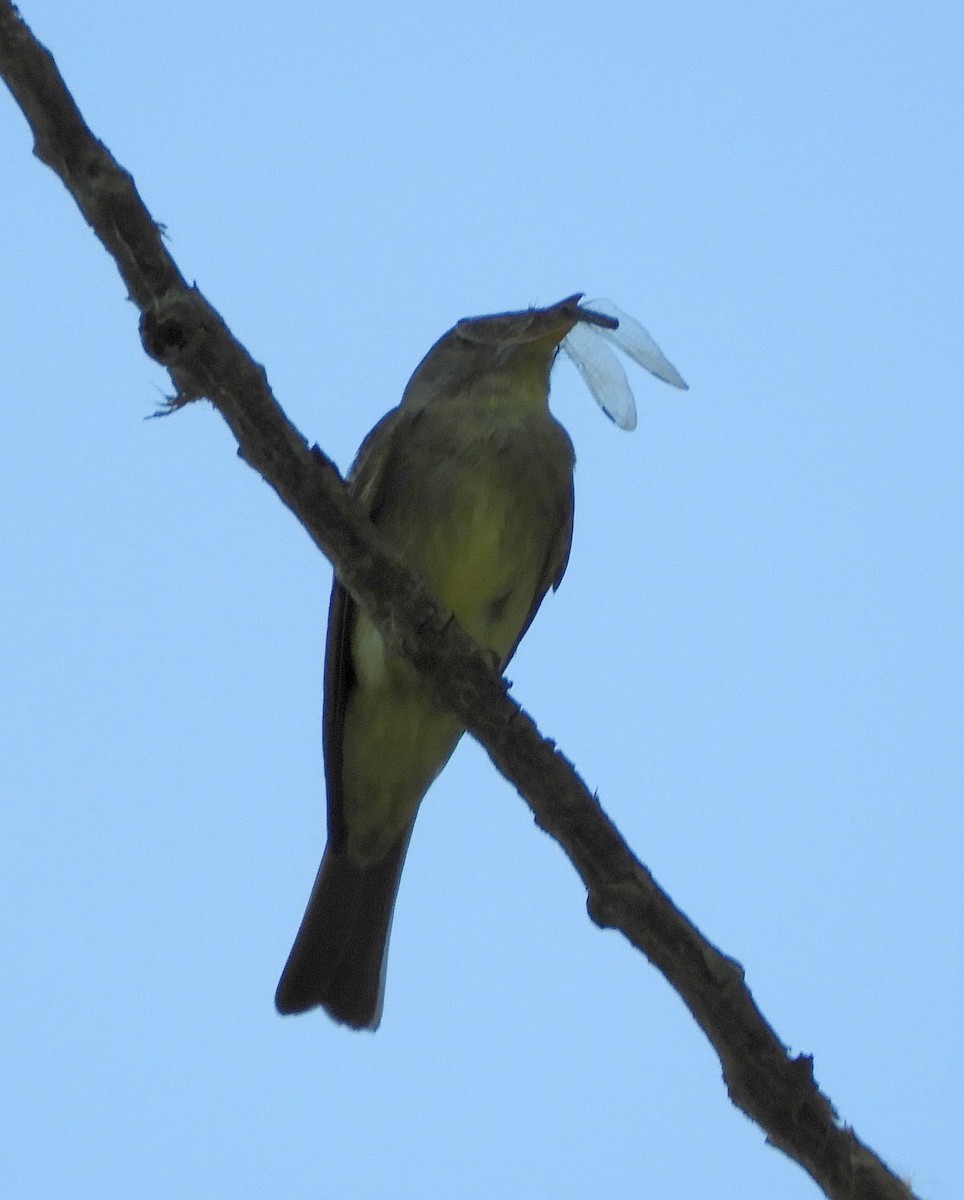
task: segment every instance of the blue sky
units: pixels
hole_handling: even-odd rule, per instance
[[[261,363],[290,418],[346,468],[364,432],[393,404],[426,348],[459,317],[554,301],[576,290],[611,297],[647,326],[691,384],[685,395],[633,373],[641,426],[628,436],[605,421],[567,362],[554,373],[553,406],[577,445],[577,525],[567,579],[545,605],[509,671],[516,695],[577,765],[644,862],[711,940],[743,963],[756,1000],[793,1051],[814,1054],[816,1076],[847,1121],[927,1198],[959,1195],[964,931],[961,872],[964,708],[962,301],[961,16],[959,5],[432,4],[349,6],[147,3],[23,1],[23,14],[53,52],[91,126],[131,172],[179,261]],[[0,933],[4,988],[0,1193],[18,1197],[393,1197],[815,1197],[815,1186],[728,1103],[715,1056],[668,985],[617,936],[591,927],[574,872],[475,744],[464,743],[423,805],[395,918],[384,1023],[375,1037],[347,1033],[320,1016],[277,1018],[271,998],[322,850],[321,676],[329,567],[266,486],[237,460],[226,428],[207,404],[149,422],[169,383],[142,353],[120,279],[58,182],[32,158],[23,117],[0,95],[4,443],[0,490],[0,790],[5,824]]]

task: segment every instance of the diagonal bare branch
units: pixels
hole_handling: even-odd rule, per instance
[[[172,409],[204,396],[219,410],[237,439],[240,456],[268,482],[332,563],[347,588],[397,648],[417,666],[530,805],[538,824],[560,842],[588,889],[588,913],[599,926],[619,929],[663,974],[680,995],[718,1054],[731,1100],[763,1128],[769,1141],[799,1163],[833,1200],[914,1200],[910,1189],[839,1120],[829,1100],[815,1084],[810,1056],[791,1057],[754,1003],[740,965],[717,950],[674,905],[634,855],[565,757],[508,695],[505,681],[496,676],[455,622],[431,600],[349,500],[335,465],[288,421],[270,391],[264,369],[250,357],[197,288],[188,285],[164,245],[160,230],[141,200],[132,179],[87,127],[49,52],[36,41],[10,0],[0,0],[0,73],[23,112],[35,137],[35,154],[59,176],[114,262],[140,315],[141,340],[147,353],[168,369],[175,388]]]

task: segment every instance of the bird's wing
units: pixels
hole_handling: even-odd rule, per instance
[[[554,590],[558,588],[567,568],[573,536],[574,501],[574,485],[570,474],[569,484],[556,526],[556,533],[548,548],[538,584],[534,593],[530,610],[514,643],[504,661],[503,667],[509,662],[536,615],[550,587]]]
[[[347,703],[355,681],[350,642],[350,636],[356,604],[335,575],[330,602],[325,657],[323,739],[328,806],[328,833],[333,844],[337,846],[345,834],[341,787],[344,719]],[[398,427],[414,418],[412,414],[397,407],[384,416],[364,439],[348,476],[349,491],[371,518],[375,521]]]

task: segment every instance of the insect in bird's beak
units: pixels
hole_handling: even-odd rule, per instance
[[[624,368],[607,343],[611,342],[643,368],[670,385],[685,390],[688,386],[646,330],[634,319],[609,300],[599,299],[579,305],[580,309],[604,320],[578,322],[562,341],[561,347],[575,365],[597,403],[619,428],[630,431],[636,427],[637,418],[635,402]]]

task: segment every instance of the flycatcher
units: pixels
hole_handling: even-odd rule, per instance
[[[505,667],[550,589],[558,587],[565,571],[572,539],[574,447],[548,408],[550,372],[561,343],[578,323],[614,330],[614,317],[578,307],[578,294],[551,307],[462,320],[433,346],[410,379],[401,401],[366,437],[348,477],[351,492],[409,569],[418,574],[440,604],[453,612],[464,630]],[[356,1028],[377,1028],[382,1012],[388,939],[401,872],[421,799],[450,757],[464,729],[437,702],[411,665],[396,654],[336,578],[331,595],[326,652],[323,732],[328,804],[328,841],[306,911],[276,992],[276,1008],[287,1015],[322,1006],[335,1020]]]

